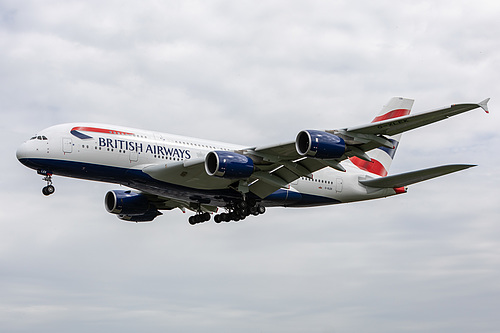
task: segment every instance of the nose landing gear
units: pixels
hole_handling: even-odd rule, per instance
[[[46,174],[43,180],[47,182],[47,186],[43,187],[42,189],[42,193],[46,196],[48,196],[54,193],[55,192],[55,188],[52,184],[52,174]]]

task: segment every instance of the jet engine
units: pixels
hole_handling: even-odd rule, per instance
[[[333,134],[322,131],[314,130],[305,130],[298,133],[296,140],[296,149],[299,154],[303,156],[308,156],[320,159],[333,159],[341,157],[345,152],[346,148],[345,141],[341,138]]]
[[[242,179],[247,178],[254,172],[254,165],[253,160],[246,156],[237,153],[225,151],[213,151],[208,153],[205,159],[205,169],[208,175],[232,179]]]
[[[136,222],[146,222],[151,221],[156,217],[161,214],[154,205],[151,204],[145,195],[127,190],[114,190],[107,192],[105,198],[105,207],[108,212],[113,214],[117,214],[119,219]]]

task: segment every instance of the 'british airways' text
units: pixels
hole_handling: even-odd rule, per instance
[[[184,159],[190,159],[191,155],[189,150],[167,147],[159,145],[151,144],[144,144],[140,142],[116,139],[105,138],[99,137],[99,147],[104,147],[108,148],[126,150],[128,151],[142,153],[142,152],[149,153],[156,155],[161,155],[169,157]]]

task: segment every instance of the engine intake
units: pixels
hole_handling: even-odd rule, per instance
[[[253,160],[248,157],[238,153],[223,151],[213,151],[208,153],[205,159],[205,169],[208,175],[224,178],[235,179],[242,179],[250,177],[254,170],[254,165]]]
[[[113,190],[108,192],[105,197],[105,207],[108,212],[113,214],[117,214],[120,219],[128,221],[143,222],[152,221],[157,216],[162,214],[151,204],[145,195],[127,190]]]
[[[308,156],[320,159],[333,159],[341,157],[345,152],[346,148],[345,141],[341,138],[333,134],[322,131],[314,130],[305,130],[298,133],[296,140],[296,151],[302,156]]]

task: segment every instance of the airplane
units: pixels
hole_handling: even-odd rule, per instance
[[[488,98],[479,103],[457,104],[417,114],[409,115],[415,100],[394,96],[369,124],[331,130],[301,130],[294,140],[279,144],[264,146],[248,146],[219,142],[107,124],[79,123],[60,124],[42,130],[19,147],[16,153],[18,160],[41,175],[46,183],[41,192],[47,196],[56,192],[51,179],[55,175],[118,184],[130,189],[107,191],[104,200],[106,210],[122,220],[132,222],[149,222],[162,215],[161,210],[188,210],[195,213],[188,218],[191,225],[209,221],[213,214],[215,223],[244,220],[247,216],[264,214],[268,207],[310,207],[353,202],[381,198],[406,193],[409,185],[469,168],[476,165],[464,164],[451,164],[394,175],[387,175],[403,132],[418,128],[478,108],[488,113]]]

